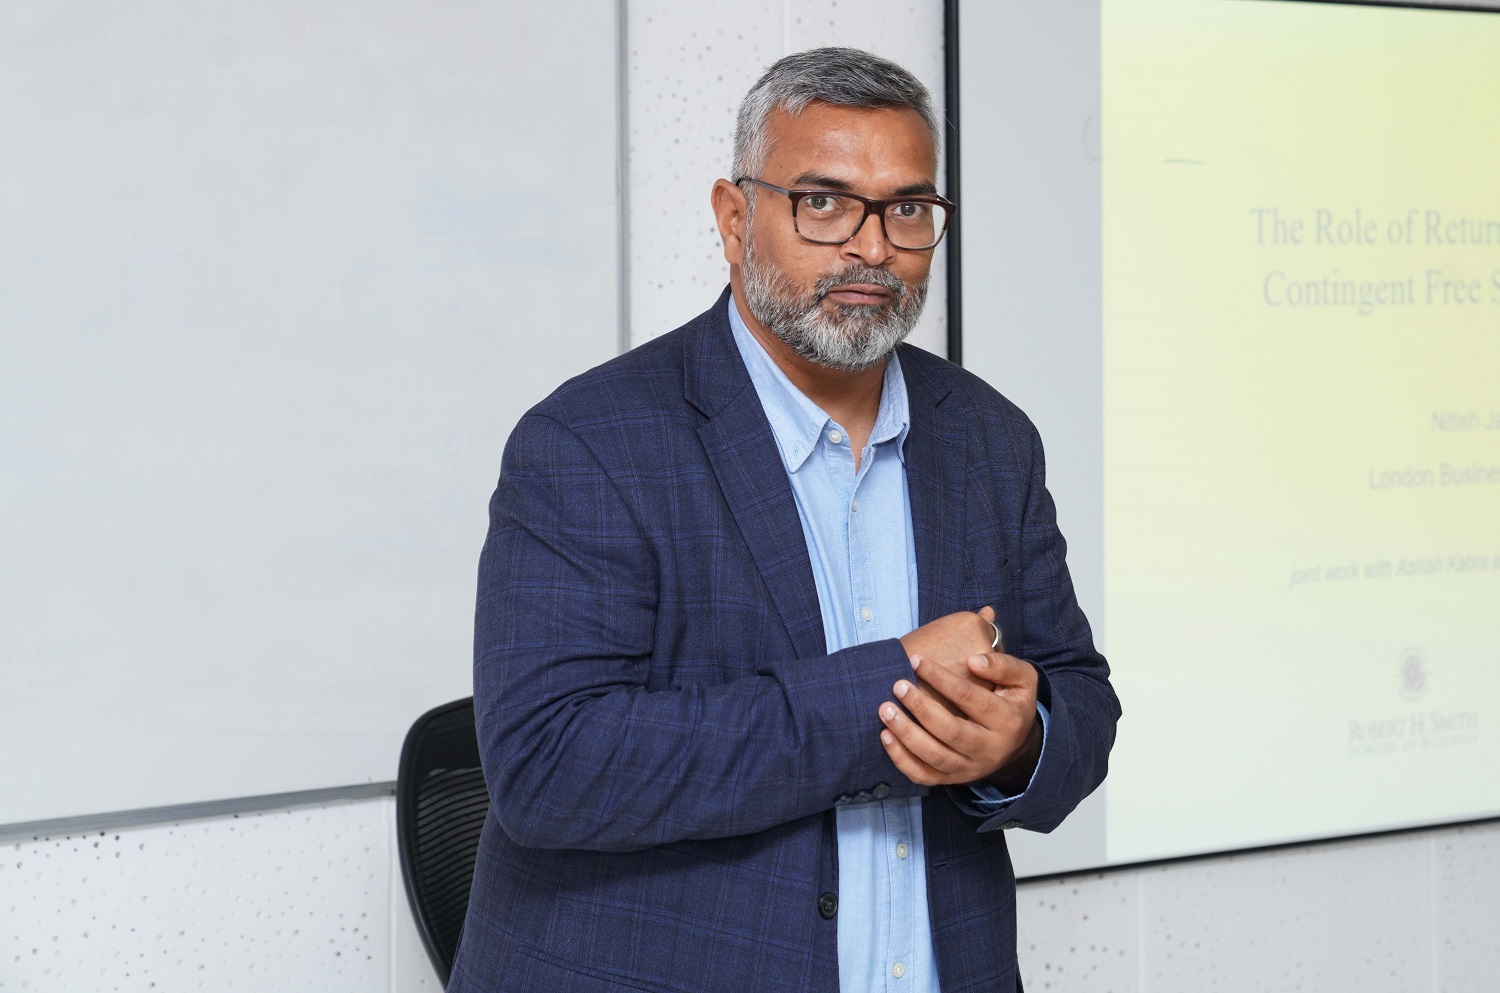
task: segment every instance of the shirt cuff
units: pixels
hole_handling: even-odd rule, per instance
[[[960,806],[977,816],[989,817],[994,815],[1025,794],[1025,789],[1019,794],[1009,795],[990,783],[970,784],[967,789],[969,795],[960,800]],[[1038,702],[1037,709],[1039,718],[1042,724],[1043,740],[1037,763],[1037,770],[1041,765],[1041,757],[1045,755],[1050,712],[1047,707]],[[1034,769],[1032,776],[1033,781],[1037,773]],[[1030,788],[1029,781],[1026,789]]]

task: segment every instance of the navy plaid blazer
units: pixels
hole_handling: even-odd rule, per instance
[[[507,444],[479,571],[475,651],[475,716],[492,801],[449,991],[648,991],[754,993],[837,990],[835,805],[877,797],[925,794],[891,765],[879,741],[878,706],[911,668],[897,639],[827,653],[813,575],[787,475],[727,322],[728,291],[710,312],[563,385],[521,419]],[[1051,721],[1044,758],[1027,793],[1002,816],[981,820],[938,789],[922,799],[931,923],[943,993],[1016,989],[1015,891],[1002,827],[1050,830],[1103,779],[1120,709],[1068,576],[1037,434],[1026,416],[974,375],[905,344],[900,354],[912,408],[906,463],[918,567],[920,621],[993,603],[1010,651],[1037,664]]]

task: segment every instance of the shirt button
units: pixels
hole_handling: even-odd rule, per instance
[[[843,439],[842,433],[836,430],[830,432],[828,436],[829,440],[836,445],[841,443]]]
[[[897,961],[892,968],[892,975],[898,979],[904,975],[905,969],[903,964]]]
[[[824,892],[819,896],[818,903],[819,914],[826,920],[830,920],[835,917],[837,910],[837,896],[832,892]]]
[[[865,607],[860,610],[860,615],[863,620],[867,622],[871,621],[873,617],[873,612],[869,607]]]
[[[899,859],[907,859],[909,852],[907,845],[901,842],[896,848],[896,853]]]
[[[851,505],[851,511],[857,512],[859,508],[859,504],[857,499],[853,499]]]

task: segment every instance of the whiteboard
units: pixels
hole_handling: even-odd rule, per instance
[[[201,4],[180,0],[18,0],[0,8],[0,756],[0,824],[391,780],[405,728],[428,706],[469,694],[475,568],[504,439],[521,413],[562,380],[616,353],[619,340],[616,6],[607,0],[573,3],[385,0]]]

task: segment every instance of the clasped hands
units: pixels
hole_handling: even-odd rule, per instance
[[[1037,713],[1037,672],[1029,663],[1004,653],[1003,648],[992,649],[994,610],[986,605],[978,613],[960,612],[941,617],[900,638],[912,665],[914,678],[899,680],[892,689],[900,705],[889,701],[880,706],[881,740],[895,766],[916,784],[930,786],[989,782],[1011,796],[1023,791],[1041,754],[1042,728]]]

